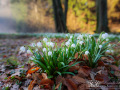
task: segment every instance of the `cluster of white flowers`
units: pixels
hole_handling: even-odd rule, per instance
[[[30,45],[31,47],[35,47],[37,45],[35,43],[31,43]]]
[[[24,46],[21,46],[20,48],[20,52],[25,52],[25,50],[26,50]]]
[[[40,42],[38,42],[37,45],[37,47],[42,47],[42,43]]]
[[[109,34],[108,36],[108,33],[104,33],[103,35],[102,33],[102,38],[104,39],[108,38]]]
[[[113,53],[115,51],[113,50],[106,50],[106,53]]]
[[[83,39],[83,35],[81,34],[76,38],[79,40]]]
[[[27,52],[28,54],[32,54],[31,50],[28,49]]]
[[[49,40],[47,38],[43,38],[43,41],[46,42]]]
[[[85,42],[77,40],[77,43],[81,45]]]

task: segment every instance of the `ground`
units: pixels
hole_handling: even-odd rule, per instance
[[[20,46],[27,45],[34,41],[35,42],[37,42],[41,40],[42,38],[43,37],[39,38],[34,37],[32,38],[16,39],[0,39],[0,66],[1,64],[0,71],[0,75],[1,73],[0,80],[0,88],[1,86],[0,90],[1,89],[3,85],[4,86],[10,84],[6,81],[9,81],[8,75],[11,73],[13,73],[18,74],[18,70],[29,70],[30,67],[29,67],[27,63],[28,63],[28,58],[24,57],[26,55],[24,54],[19,54],[19,50]],[[64,85],[68,87],[68,89],[73,88],[76,88],[76,86],[80,83],[79,87],[78,88],[81,88],[86,87],[86,84],[80,84],[84,82],[85,82],[85,79],[83,79],[84,76],[88,78],[88,75],[85,74],[87,73],[89,74],[90,69],[88,67],[84,66],[84,67],[79,69],[78,74],[75,75],[77,76],[67,75],[66,78],[60,77],[57,78],[58,81],[59,79],[64,81],[64,82],[63,83]],[[32,82],[31,79],[28,78],[23,81],[24,83],[21,88],[23,88],[25,90],[29,87],[28,86],[30,87],[30,82]],[[18,60],[16,61],[20,63],[18,64],[17,68],[10,69],[11,67],[10,68],[10,63],[8,61],[11,60]],[[11,81],[10,79],[10,83],[12,83],[13,84],[11,90],[18,90],[20,82],[19,84],[14,83],[16,82],[15,81]],[[56,42],[60,44],[64,41],[67,40],[62,38],[55,39],[57,38],[52,38],[51,40]],[[116,41],[117,42],[113,41],[115,42],[111,42],[117,45],[114,49],[118,54],[120,51],[120,44]],[[38,90],[39,88],[39,87],[37,84],[34,88],[34,90]],[[101,80],[102,79],[101,76],[98,75],[97,78],[97,80]],[[6,65],[6,69],[4,73],[4,71],[3,66]],[[93,69],[93,71],[99,70],[100,68],[100,67],[96,69]],[[118,69],[114,66],[110,66],[114,69]],[[39,73],[35,73],[36,78],[38,74]],[[82,69],[83,71],[84,69],[86,73],[83,73]],[[74,67],[74,68],[70,70],[73,71],[73,69],[77,69]],[[19,80],[21,79],[18,77],[14,77],[17,78]],[[75,78],[76,82],[74,83],[73,82]],[[71,86],[72,82],[73,84],[74,86],[72,87]],[[21,67],[24,66],[24,68]],[[100,72],[101,71],[97,72],[100,73]],[[80,75],[81,77],[79,77]],[[104,77],[106,78],[108,77]],[[34,80],[33,78],[32,80]],[[106,80],[108,79],[104,79]],[[103,88],[105,88],[104,86]],[[108,62],[109,64],[109,61]],[[20,67],[22,68],[19,68]],[[89,71],[86,71],[87,70]],[[82,73],[82,76],[81,75]],[[67,80],[65,81],[64,80]],[[77,84],[75,85],[74,84]]]

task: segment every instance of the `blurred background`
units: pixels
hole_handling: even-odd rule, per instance
[[[96,32],[103,32],[101,31],[116,33],[120,33],[120,0],[0,0],[0,33],[28,33],[55,32],[64,32],[77,33],[79,32],[84,33],[88,33],[92,34]]]

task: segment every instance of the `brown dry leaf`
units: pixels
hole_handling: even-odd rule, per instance
[[[80,66],[79,67],[79,63],[77,64],[74,66],[73,66],[70,68],[69,69],[70,72],[74,72],[75,70],[79,70]],[[68,65],[70,65],[74,64],[74,62],[72,62]]]
[[[105,66],[103,61],[98,61],[98,66]]]
[[[82,84],[81,86],[80,84],[77,90],[89,90],[89,88],[87,84]]]
[[[82,83],[86,83],[86,80],[78,76],[73,76],[72,78],[76,80],[74,81],[77,81],[80,85]]]
[[[34,85],[36,84],[36,80],[32,80],[30,83],[29,87],[28,85],[28,90],[33,90]]]
[[[51,85],[51,86],[55,83],[50,79],[42,79],[40,83],[40,85]]]
[[[56,85],[55,89],[58,89],[61,83],[60,83]]]
[[[64,79],[63,83],[66,87],[67,85],[68,90],[77,90],[77,85],[70,79]]]
[[[78,71],[78,75],[82,77],[88,77],[90,75],[88,74],[87,74],[83,68],[80,68]]]
[[[78,52],[77,52],[74,57],[77,59],[78,57]]]
[[[119,70],[119,68],[118,67],[114,65],[110,65],[110,67],[114,70],[120,71]]]
[[[63,77],[59,75],[58,77],[57,75],[56,81],[56,85],[62,82],[63,82],[64,78]]]
[[[119,79],[120,77],[120,71],[115,71],[114,75],[115,73],[115,77],[116,75]]]
[[[46,73],[42,73],[43,80],[44,79],[48,79],[47,76],[47,74]]]

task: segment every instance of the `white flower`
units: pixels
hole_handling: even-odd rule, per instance
[[[108,37],[108,33],[104,33],[103,35],[102,33],[102,38],[104,39]]]
[[[70,36],[70,38],[71,40],[73,36]]]
[[[66,34],[66,38],[67,37],[70,35]]]
[[[72,42],[72,40],[70,39],[66,42]]]
[[[28,58],[31,60],[35,60],[33,59],[36,57],[32,56]]]
[[[82,41],[80,41],[79,44],[81,45],[85,42]]]
[[[32,54],[31,50],[28,49],[27,52],[28,54]]]
[[[35,43],[31,43],[30,45],[31,47],[35,47],[37,45]]]
[[[90,38],[94,35],[89,35],[89,39]]]
[[[110,50],[111,53],[115,52],[113,51],[115,50]]]
[[[54,47],[54,43],[52,42],[51,42],[48,44],[52,47]]]
[[[99,45],[99,48],[102,48],[102,45]]]
[[[75,48],[75,44],[72,44],[71,47]]]
[[[43,48],[43,52],[46,52],[47,51],[46,48]]]
[[[37,45],[38,47],[42,47],[42,46],[41,42],[38,42]]]
[[[71,45],[69,44],[71,43],[67,41],[65,44],[67,46]]]
[[[78,39],[83,39],[83,35],[80,34],[77,38]]]
[[[68,52],[68,49],[66,49],[66,52]]]
[[[52,52],[50,50],[48,53],[48,56],[51,56],[52,54]]]
[[[43,41],[46,42],[48,41],[47,38],[43,38]]]
[[[85,55],[88,55],[89,53],[89,51],[85,51]]]
[[[35,51],[37,52],[38,50],[36,47]]]
[[[25,47],[23,46],[21,46],[20,49],[21,52],[25,52]]]
[[[106,50],[106,53],[110,53],[110,50]]]
[[[111,45],[112,44],[107,45],[110,47]]]
[[[109,41],[109,39],[106,39],[106,41]]]

